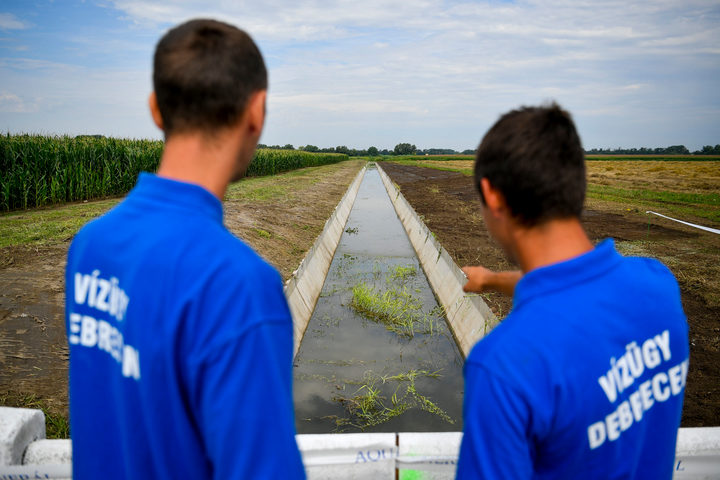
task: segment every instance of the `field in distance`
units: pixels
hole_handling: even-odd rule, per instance
[[[626,204],[630,208],[651,210],[670,215],[680,216],[694,223],[720,223],[720,157],[714,156],[702,157],[702,161],[697,160],[698,156],[639,156],[628,161],[627,157],[599,156],[589,156],[587,161],[588,199],[611,201]],[[472,176],[474,160],[471,156],[448,156],[438,157],[426,156],[402,157],[398,163],[450,171],[455,171]]]

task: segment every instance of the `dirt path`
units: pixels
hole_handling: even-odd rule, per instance
[[[67,416],[67,367],[68,353],[64,323],[64,269],[69,237],[48,245],[38,246],[8,246],[0,249],[0,405],[16,406],[41,405],[54,414]],[[225,222],[230,230],[244,240],[279,269],[284,279],[288,278],[307,252],[364,161],[348,161],[339,164],[299,170],[270,178],[253,178],[231,186],[225,205]]]
[[[691,355],[682,426],[687,427],[720,425],[720,306],[711,303],[718,293],[708,290],[713,287],[703,284],[697,271],[705,265],[717,264],[720,250],[720,244],[716,236],[701,233],[688,227],[648,219],[643,212],[614,203],[589,201],[582,222],[593,242],[612,236],[623,253],[653,256],[659,258],[671,268],[680,282],[683,304],[690,327]],[[383,162],[382,166],[425,222],[459,265],[480,264],[492,269],[505,269],[510,268],[501,251],[490,239],[485,229],[479,209],[479,201],[472,178],[458,173]],[[512,305],[510,299],[498,294],[488,294],[484,297],[498,317],[504,317]]]

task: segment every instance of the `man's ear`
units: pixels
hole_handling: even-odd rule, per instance
[[[254,93],[251,97],[249,101],[247,110],[248,120],[247,122],[248,130],[250,134],[259,138],[263,129],[266,110],[266,104],[267,90],[262,90]]]
[[[495,215],[505,211],[507,207],[506,201],[503,194],[491,184],[487,178],[482,178],[480,185],[486,208]]]
[[[148,98],[148,102],[152,118],[154,122],[159,129],[164,130],[162,117],[158,106],[157,99],[155,92],[153,91]]]

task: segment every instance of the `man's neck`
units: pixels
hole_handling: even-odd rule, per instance
[[[524,273],[542,267],[568,260],[588,252],[594,248],[577,218],[552,220],[531,228],[518,228],[514,233],[515,245],[515,257]]]
[[[200,133],[191,133],[189,134],[178,134],[171,137],[166,141],[160,165],[157,172],[158,176],[199,185],[205,188],[219,199],[223,200],[228,184],[235,174],[237,151],[237,139],[226,140],[218,138],[213,140]]]

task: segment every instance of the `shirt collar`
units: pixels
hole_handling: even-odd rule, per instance
[[[513,309],[534,297],[546,294],[575,284],[582,283],[594,277],[602,274],[617,265],[622,257],[616,250],[612,239],[606,239],[597,245],[593,250],[581,255],[562,262],[535,269],[525,274],[516,286],[513,303]]]
[[[222,224],[223,216],[222,202],[205,188],[198,185],[162,177],[146,172],[141,172],[137,183],[131,193],[130,198],[151,200],[155,204],[159,203],[167,206],[205,215]]]

